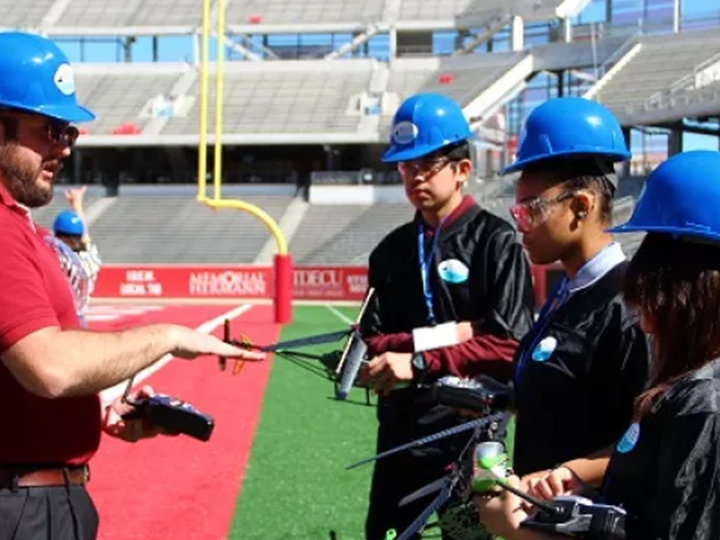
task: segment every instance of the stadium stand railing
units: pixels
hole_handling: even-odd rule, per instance
[[[716,66],[720,49],[720,33],[714,29],[676,34],[637,37],[621,50],[625,53],[607,72],[587,95],[608,106],[625,125],[681,120],[686,114],[679,99],[666,99],[663,107],[653,108],[652,104],[658,100],[657,96],[678,96],[680,88],[687,92],[687,86],[681,85],[682,81],[694,83],[693,77],[704,63],[713,60]]]

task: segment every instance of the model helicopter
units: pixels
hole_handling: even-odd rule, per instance
[[[504,464],[502,453],[497,450],[497,444],[502,444],[511,412],[512,393],[511,388],[487,376],[472,380],[449,376],[441,379],[432,385],[432,393],[438,404],[474,412],[482,416],[476,419],[394,448],[367,459],[348,465],[348,470],[404,451],[423,446],[439,440],[464,433],[471,432],[458,457],[448,468],[448,474],[408,495],[399,502],[401,506],[437,493],[435,497],[414,521],[398,536],[395,530],[388,531],[387,540],[407,540],[417,533],[437,526],[457,540],[485,540],[489,536],[479,524],[471,496],[477,490],[473,486],[473,458],[484,443],[494,443],[491,448],[495,450],[494,460]],[[437,523],[426,524],[433,514],[448,504]]]
[[[370,287],[361,306],[357,319],[347,329],[289,340],[262,346],[254,344],[248,339],[232,339],[230,329],[230,320],[225,320],[223,341],[238,347],[265,352],[269,352],[292,361],[312,361],[311,365],[305,364],[306,368],[331,380],[334,385],[334,393],[336,400],[346,401],[352,386],[365,388],[366,405],[370,405],[370,387],[358,384],[358,376],[363,363],[367,362],[368,347],[361,334],[359,324],[374,293],[374,289]],[[344,347],[322,354],[304,352],[297,349],[331,343],[340,342],[345,339]],[[221,370],[226,369],[227,358],[219,357],[219,366]],[[240,369],[243,363],[239,363]]]
[[[408,495],[399,502],[400,507],[438,492],[438,495],[398,537],[396,530],[389,530],[385,540],[408,540],[416,534],[432,527],[438,527],[455,540],[486,540],[491,537],[480,522],[473,500],[473,495],[490,493],[497,487],[510,491],[534,506],[535,512],[522,522],[521,527],[586,540],[625,540],[625,509],[605,504],[598,504],[587,498],[578,496],[561,496],[548,501],[542,501],[508,484],[505,478],[512,473],[508,466],[508,456],[503,442],[514,401],[512,388],[484,375],[476,379],[462,379],[452,376],[441,378],[432,387],[433,395],[439,404],[481,415],[479,418],[381,453],[348,466],[349,469],[442,439],[468,431],[473,431],[458,457],[448,468],[448,474]],[[445,506],[437,523],[427,524],[431,516]]]

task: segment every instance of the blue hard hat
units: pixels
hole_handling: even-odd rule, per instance
[[[45,37],[25,32],[0,32],[0,106],[39,114],[63,121],[72,123],[94,120],[94,114],[77,103],[73,71],[66,56],[57,45]]]
[[[638,232],[651,232],[702,238],[720,242],[720,151],[696,150],[678,154],[668,159],[658,166],[648,177],[630,219],[625,223],[608,230],[617,233]]]
[[[82,236],[84,233],[84,225],[82,220],[73,210],[62,210],[56,217],[53,224],[53,229],[56,234],[61,234],[69,236]]]
[[[393,162],[414,160],[430,154],[446,146],[467,140],[473,136],[468,122],[460,106],[454,101],[446,96],[436,93],[422,93],[411,96],[403,102],[393,118],[390,144],[382,156],[382,162]]]
[[[501,171],[500,174],[523,170],[527,165],[554,158],[588,155],[615,162],[627,160],[631,157],[620,125],[611,112],[599,103],[579,97],[563,97],[547,100],[533,110],[527,119],[520,138],[516,161]]]

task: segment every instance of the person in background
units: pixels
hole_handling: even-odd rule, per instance
[[[72,188],[63,192],[71,207],[58,213],[53,223],[54,236],[68,247],[75,256],[60,247],[58,252],[62,266],[70,282],[74,292],[79,313],[84,327],[86,311],[95,286],[102,263],[97,246],[92,240],[83,206],[84,196],[87,186],[79,188]]]

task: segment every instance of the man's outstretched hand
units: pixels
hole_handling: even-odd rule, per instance
[[[229,344],[211,335],[205,334],[189,328],[180,326],[173,327],[173,342],[175,345],[171,354],[180,358],[191,360],[204,355],[220,356],[231,359],[250,361],[261,361],[266,357],[265,353],[246,350]]]

